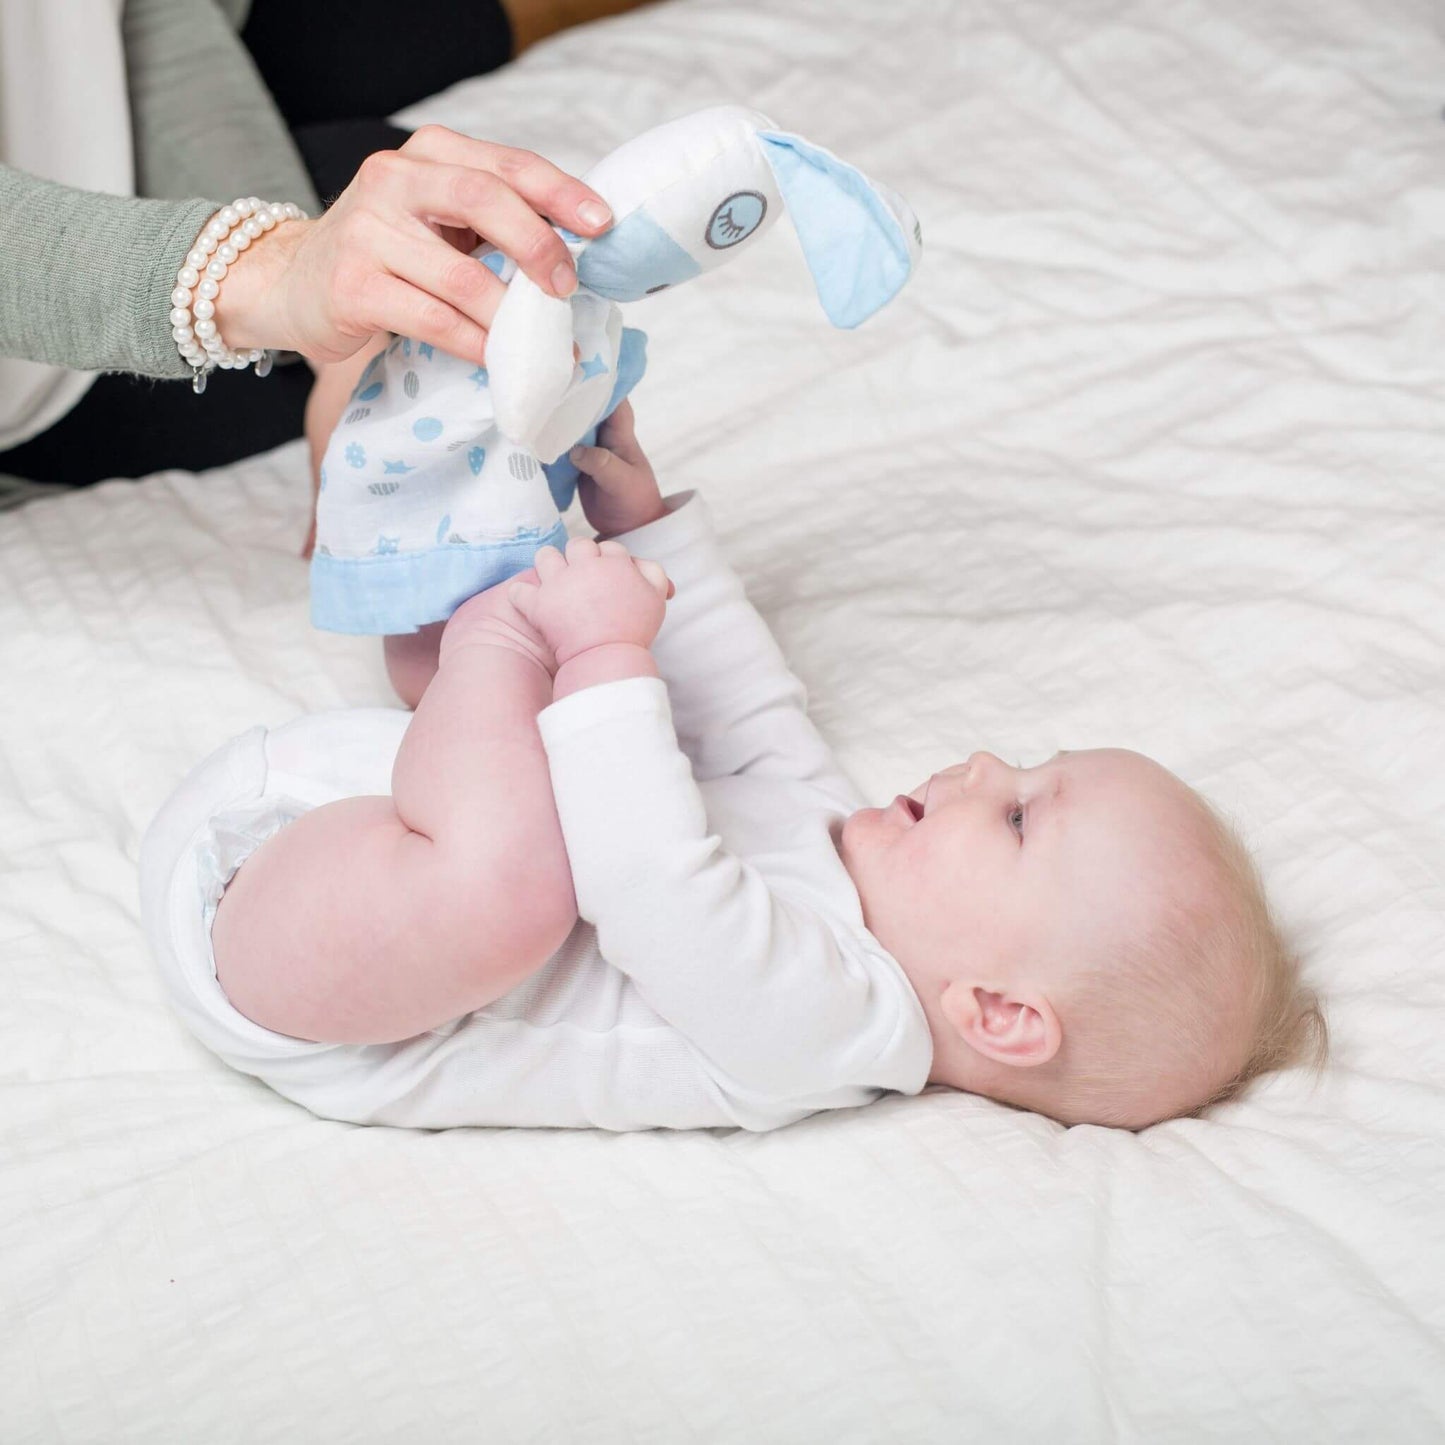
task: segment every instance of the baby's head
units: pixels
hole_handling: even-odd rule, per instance
[[[887,808],[857,811],[843,825],[840,853],[861,899],[866,925],[908,973],[929,1018],[935,1052],[931,1080],[1047,1114],[1062,1121],[1139,1128],[1222,1099],[1254,1075],[1324,1051],[1323,1019],[1274,927],[1257,873],[1243,846],[1201,798],[1161,766],[1133,752],[1102,750],[1061,754],[1036,768],[1015,768],[984,752],[938,774]]]

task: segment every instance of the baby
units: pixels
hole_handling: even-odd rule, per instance
[[[173,1001],[195,1034],[226,1061],[327,1118],[418,1126],[777,1127],[814,1113],[942,1083],[1075,1123],[1140,1127],[1194,1110],[1323,1043],[1322,1022],[1275,930],[1249,857],[1199,797],[1159,765],[1126,750],[1067,752],[1027,769],[978,752],[880,808],[863,808],[804,711],[803,691],[722,555],[698,496],[662,498],[624,404],[577,460],[585,515],[605,538],[538,553],[534,570],[470,599],[446,624],[389,646],[392,676],[415,710],[329,713],[238,738],[195,771],[150,828],[141,859],[146,920]]]

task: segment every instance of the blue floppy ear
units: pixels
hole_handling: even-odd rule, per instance
[[[822,305],[832,324],[844,328],[855,327],[887,303],[904,286],[922,249],[919,223],[905,202],[823,148],[788,133],[758,131],[757,136],[798,235]]]

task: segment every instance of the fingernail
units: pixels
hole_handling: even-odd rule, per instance
[[[606,205],[598,201],[588,200],[581,203],[578,208],[578,216],[583,223],[590,227],[598,227],[606,225],[612,219],[612,212]]]
[[[584,458],[586,451],[585,446],[579,443],[573,446],[570,450],[569,455],[572,460],[579,461]]]
[[[576,289],[577,283],[576,274],[570,265],[560,262],[553,272],[551,278],[553,290],[560,297],[569,296]]]

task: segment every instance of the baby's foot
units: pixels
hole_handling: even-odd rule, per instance
[[[509,596],[508,589],[518,583],[537,584],[537,573],[534,567],[471,597],[459,607],[447,624],[440,643],[439,663],[444,664],[448,656],[459,648],[476,645],[498,646],[514,651],[543,668],[550,677],[556,673],[557,661],[543,634],[519,611]]]
[[[508,590],[511,600],[546,641],[559,665],[590,649],[619,643],[649,649],[663,621],[666,600],[674,590],[663,569],[653,561],[632,558],[620,542],[573,538],[564,554],[548,546],[538,551],[533,579],[525,576],[514,578]]]

